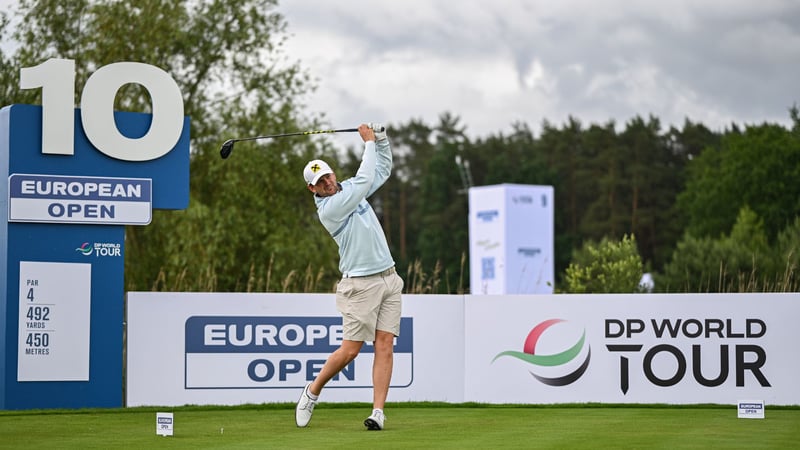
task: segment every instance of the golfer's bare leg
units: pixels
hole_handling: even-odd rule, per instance
[[[383,409],[387,398],[393,367],[393,354],[394,334],[387,332],[378,330],[376,333],[376,339],[374,343],[373,383],[374,387],[373,408],[379,409]]]
[[[363,343],[362,341],[357,341],[343,340],[339,348],[329,356],[321,371],[310,385],[309,390],[313,395],[319,395],[322,389],[327,383],[332,378],[351,362],[354,360],[359,353]]]

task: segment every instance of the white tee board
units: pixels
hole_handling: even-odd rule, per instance
[[[89,375],[91,283],[91,264],[21,261],[19,284],[19,320],[17,380],[21,382],[42,381],[89,381]]]

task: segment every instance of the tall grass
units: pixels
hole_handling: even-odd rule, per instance
[[[771,274],[762,272],[754,265],[748,271],[730,271],[722,261],[716,274],[702,274],[698,281],[694,285],[690,280],[694,279],[689,272],[685,274],[685,283],[678,287],[669,286],[659,289],[660,292],[685,293],[773,293],[800,292],[800,270],[794,262],[788,260],[782,272]]]
[[[293,269],[284,274],[276,274],[274,270],[274,256],[265,267],[259,267],[256,263],[251,264],[244,279],[236,283],[232,291],[251,293],[257,292],[310,293],[318,293],[335,292],[340,274],[327,272],[323,268],[316,269],[309,264],[302,270]],[[457,285],[451,285],[447,271],[443,271],[441,262],[437,261],[433,268],[428,271],[419,259],[408,264],[405,271],[398,269],[405,282],[404,294],[446,294],[450,293],[461,294],[468,293],[465,270],[466,254],[463,253]],[[172,276],[162,267],[151,286],[151,291],[176,292],[215,292],[220,291],[218,276],[210,266],[194,276],[185,269]]]
[[[679,286],[658,286],[658,292],[677,293],[765,293],[800,292],[800,268],[789,259],[782,272],[774,274],[763,273],[754,266],[748,271],[732,272],[721,262],[715,274],[702,275],[694,285],[689,280],[693,278],[687,275],[685,283]],[[283,274],[275,274],[273,257],[264,268],[252,263],[245,276],[229,291],[238,292],[328,293],[335,292],[339,274],[309,265],[302,269],[293,269]],[[456,284],[451,284],[451,276],[438,260],[433,267],[425,267],[419,259],[410,262],[404,270],[399,267],[398,271],[403,276],[405,284],[404,294],[469,294],[467,255],[463,252]],[[184,270],[170,277],[164,269],[159,272],[151,287],[151,291],[182,292],[220,292],[218,277],[213,268],[209,267],[194,275]]]

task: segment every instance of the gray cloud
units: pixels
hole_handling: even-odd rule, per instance
[[[279,6],[288,18],[295,54],[324,83],[310,104],[328,112],[331,120],[354,120],[362,112],[385,114],[384,120],[403,121],[416,116],[434,123],[440,112],[449,111],[458,115],[475,135],[507,130],[512,122],[520,119],[536,128],[544,118],[557,123],[571,115],[586,122],[626,121],[637,115],[655,115],[665,124],[682,124],[685,116],[719,130],[733,123],[789,122],[787,110],[800,96],[800,3],[793,1],[625,1],[621,0],[569,1],[408,1],[400,5],[389,2],[298,0]],[[310,43],[323,37],[346,48],[329,50],[338,56],[319,62]],[[403,92],[402,97],[386,92],[386,87]],[[341,64],[359,66],[358,70],[339,68]],[[322,89],[339,89],[335,96]]]
[[[299,60],[319,82],[319,87],[306,101],[311,112],[323,114],[332,126],[349,126],[365,121],[402,122],[415,118],[435,124],[443,111],[459,115],[472,136],[508,131],[515,121],[527,122],[535,131],[544,119],[561,124],[570,114],[586,123],[613,120],[622,125],[636,115],[658,117],[665,126],[682,124],[685,116],[719,130],[733,123],[789,122],[787,109],[800,100],[800,2],[793,0],[591,0],[464,0],[457,2],[441,0],[407,0],[401,3],[358,0],[287,0],[277,7],[287,18],[290,36],[287,46],[290,58]],[[0,10],[8,8],[9,0],[0,0]]]

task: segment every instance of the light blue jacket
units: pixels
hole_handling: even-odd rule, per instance
[[[387,138],[377,143],[370,141],[365,143],[361,163],[355,176],[339,183],[340,192],[328,197],[314,196],[320,221],[337,243],[340,257],[339,268],[344,277],[363,276],[375,274],[394,266],[394,261],[390,253],[384,233],[375,213],[366,199],[382,186],[390,175],[393,163],[391,149]]]

